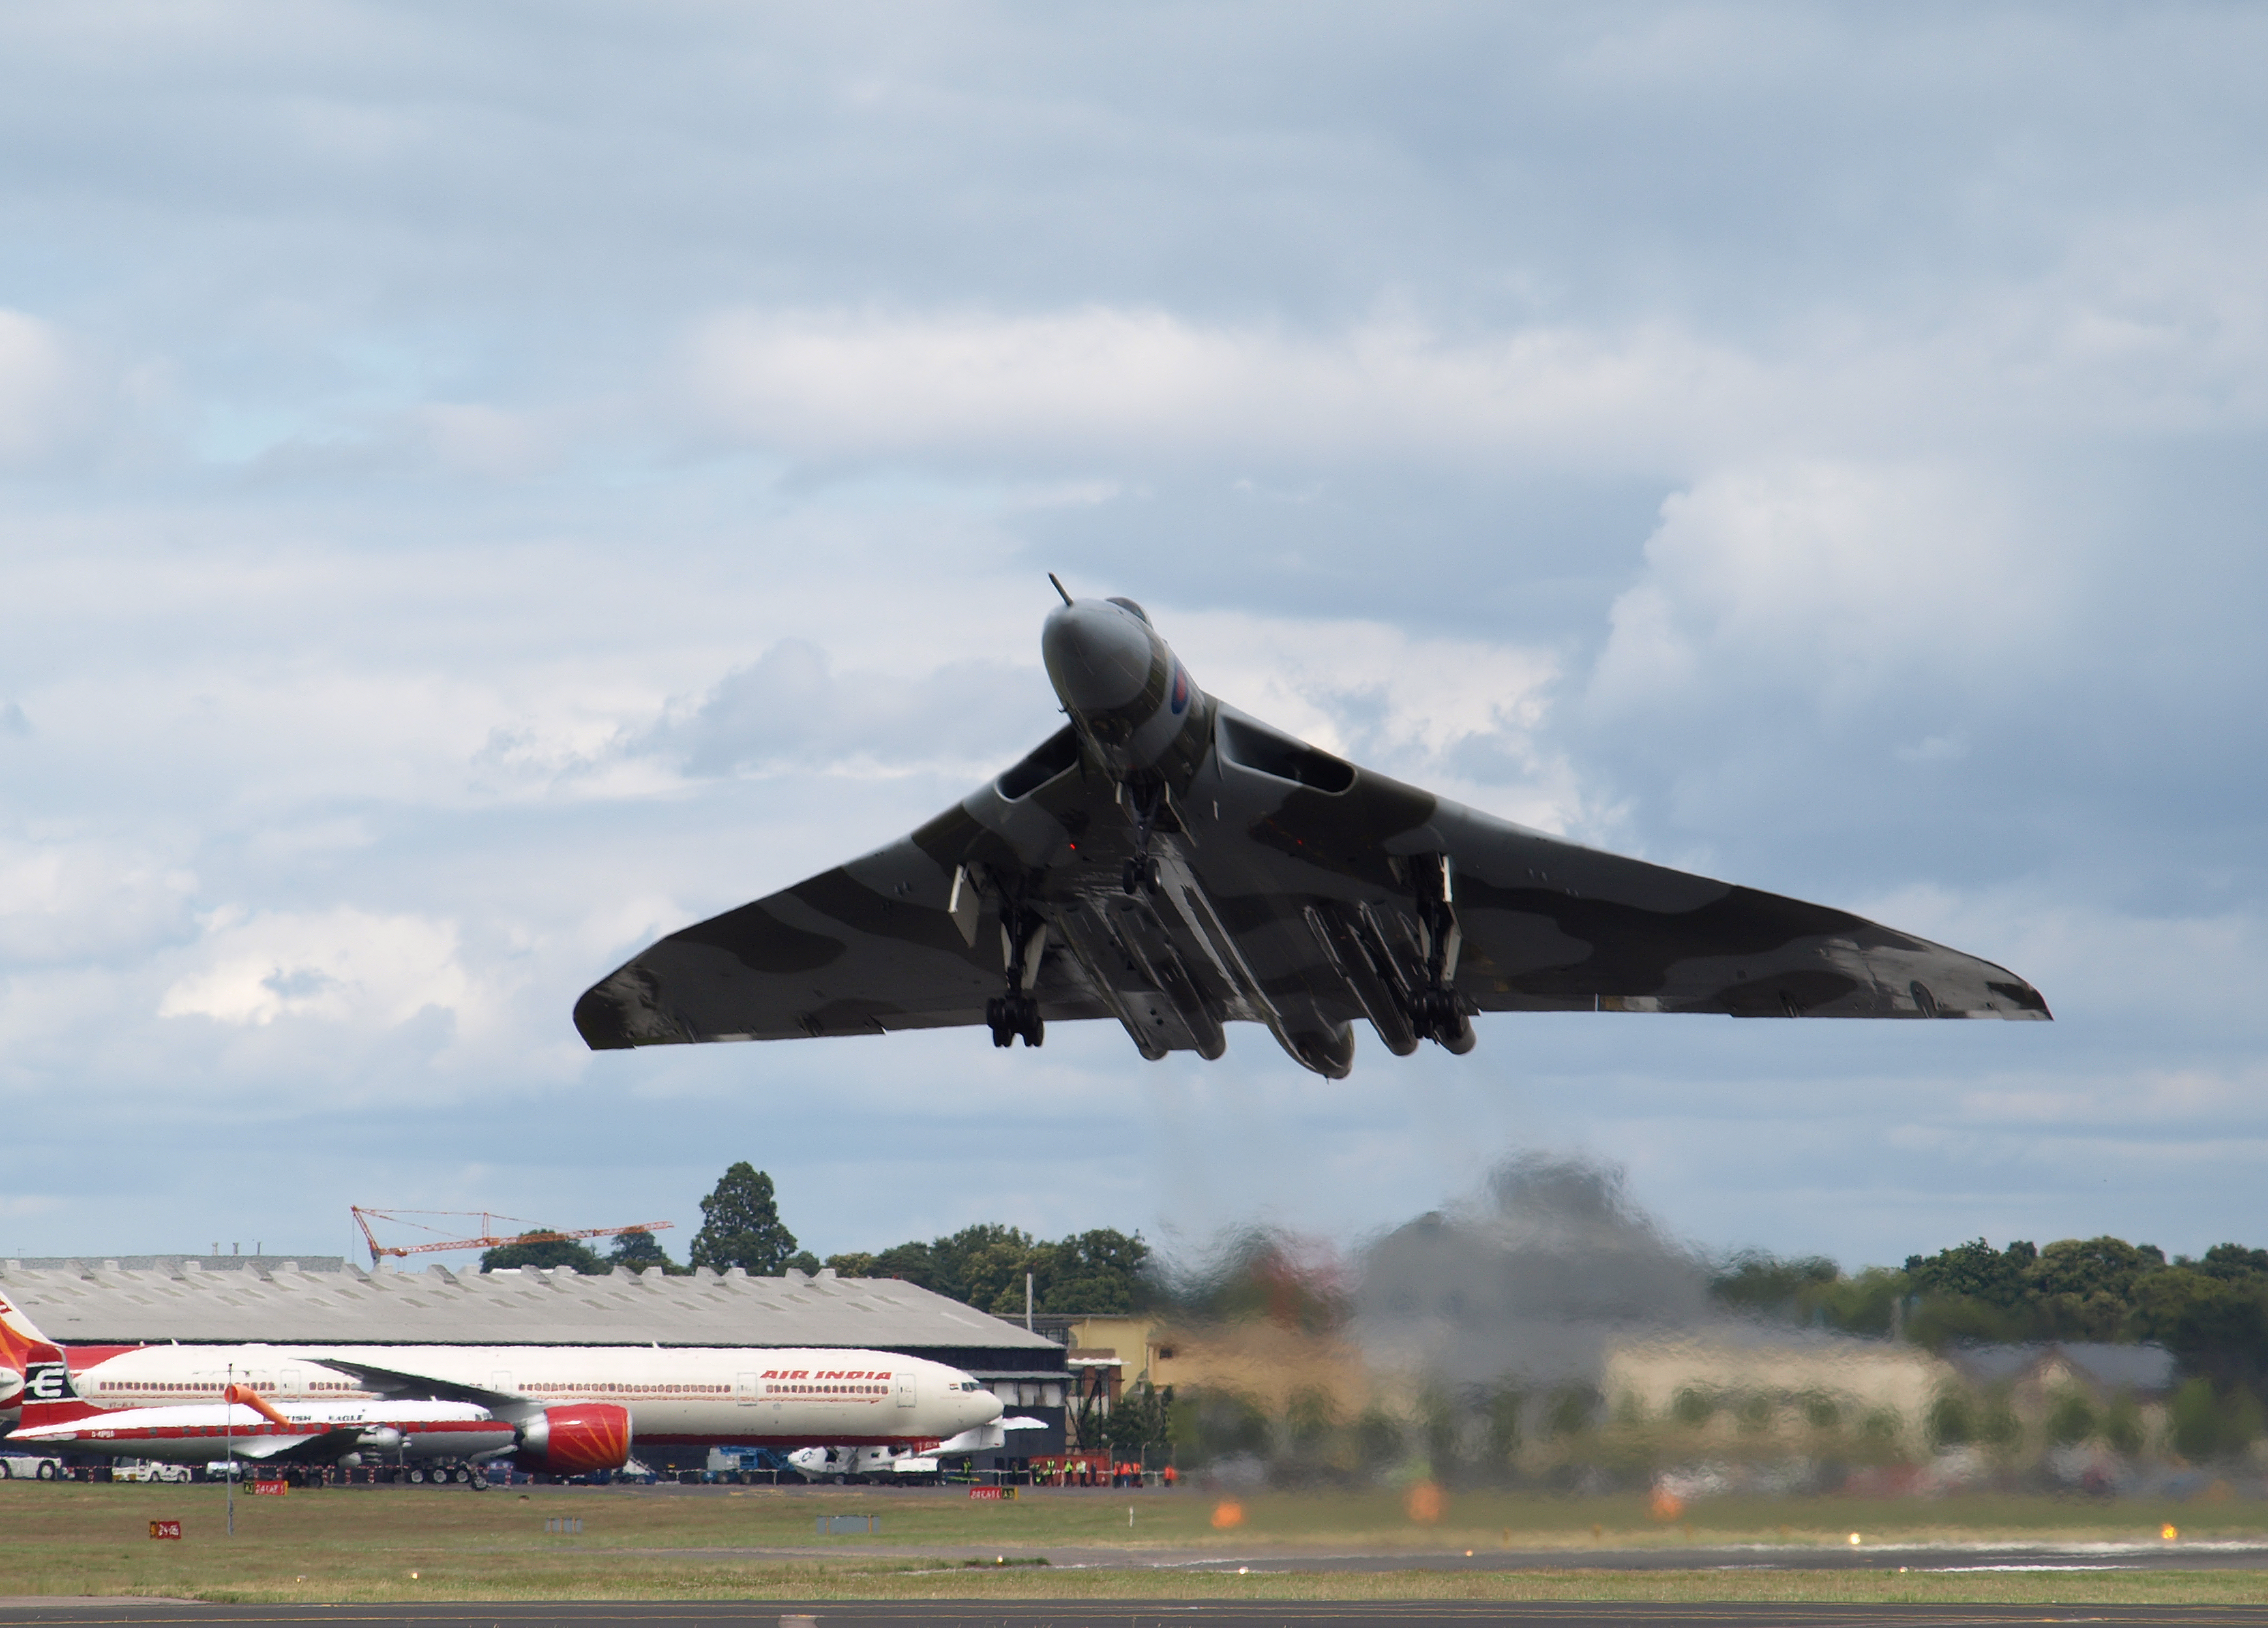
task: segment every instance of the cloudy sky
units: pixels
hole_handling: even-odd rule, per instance
[[[1691,1240],[1892,1261],[1974,1235],[2268,1242],[2257,1175],[2268,1147],[2263,497],[2268,497],[2268,13],[2224,5],[1432,6],[99,4],[0,12],[0,1252],[347,1249],[349,1204],[497,1209],[564,1226],[674,1219],[737,1157],[773,1172],[790,1226],[822,1254],[1000,1218],[1048,1234],[1113,1224],[1172,1242],[1254,1217],[1344,1240],[1436,1204],[1513,1149],[1570,1152],[1625,1166],[1634,1197]],[[1138,596],[1208,689],[1373,765],[1581,840],[1868,913],[2014,967],[2048,994],[2056,1025],[1783,1025],[1588,1016],[1485,1020],[1475,1054],[1396,1060],[1366,1040],[1350,1081],[1319,1081],[1244,1028],[1222,1062],[1142,1064],[1114,1027],[1057,1027],[1042,1052],[996,1052],[982,1032],[592,1057],[567,1020],[576,993],[652,937],[888,840],[1016,757],[1052,726],[1036,637],[1052,569],[1079,590]]]

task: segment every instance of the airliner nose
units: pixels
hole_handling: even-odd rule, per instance
[[[1154,656],[1152,634],[1133,614],[1107,601],[1083,600],[1057,608],[1046,618],[1042,638],[1043,661],[1051,682],[1064,704],[1074,712],[1094,715],[1127,705],[1139,698],[1150,679]]]

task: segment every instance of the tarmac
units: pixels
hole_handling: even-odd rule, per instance
[[[865,1542],[829,1546],[787,1545],[590,1549],[593,1558],[630,1555],[710,1560],[844,1559],[853,1558],[935,1562],[954,1568],[995,1557],[1022,1565],[1044,1558],[1049,1568],[1244,1573],[1793,1571],[1901,1571],[1946,1573],[2250,1570],[2268,1573],[2268,1543],[2208,1541],[2173,1543],[2091,1542],[1995,1545],[1953,1543],[1855,1546],[1728,1545],[1676,1547],[1447,1551],[1401,1549],[1325,1551],[1276,1546],[1242,1553],[1211,1549],[1003,1545],[996,1549]],[[578,1546],[562,1543],[546,1552],[574,1553]]]
[[[1433,1602],[1401,1604],[1367,1602],[943,1602],[706,1604],[666,1603],[541,1603],[336,1606],[232,1606],[166,1601],[0,1601],[0,1624],[11,1628],[96,1628],[99,1625],[198,1628],[297,1628],[302,1624],[397,1624],[403,1628],[1459,1628],[1487,1622],[1530,1628],[1969,1628],[1972,1625],[2070,1624],[2118,1628],[2247,1628],[2268,1624],[2268,1602],[2258,1606],[1989,1606]]]

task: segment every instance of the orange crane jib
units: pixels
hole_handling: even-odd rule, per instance
[[[367,1243],[374,1267],[383,1256],[405,1257],[411,1255],[476,1249],[486,1249],[512,1244],[570,1241],[671,1229],[674,1223],[663,1220],[572,1230],[534,1229],[507,1235],[496,1233],[493,1221],[520,1219],[496,1212],[424,1211],[387,1212],[350,1205],[350,1211]],[[438,1231],[402,1218],[414,1215],[478,1217],[482,1224],[481,1235],[396,1246],[379,1244],[369,1223],[373,1219]]]

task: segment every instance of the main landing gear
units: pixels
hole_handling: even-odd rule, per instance
[[[1027,1047],[1037,1048],[1044,1042],[1044,1025],[1036,998],[1029,994],[1015,993],[988,1000],[985,1017],[996,1048],[1009,1048],[1020,1035]]]
[[[1456,993],[1438,983],[1412,992],[1408,1002],[1411,1029],[1419,1039],[1433,1040],[1456,1054],[1471,1050],[1473,1035],[1468,1017]]]
[[[1036,998],[1031,991],[1044,945],[1045,921],[1035,912],[1012,903],[1004,907],[1002,922],[1007,985],[1006,994],[988,1000],[985,1018],[996,1048],[1008,1049],[1020,1036],[1027,1048],[1039,1048],[1044,1040],[1044,1026]]]
[[[1454,903],[1454,875],[1451,859],[1446,855],[1414,857],[1410,863],[1421,941],[1425,957],[1424,984],[1410,991],[1405,1003],[1411,1028],[1418,1038],[1434,1041],[1454,1054],[1462,1056],[1472,1050],[1476,1039],[1464,1003],[1452,987],[1462,938]]]

